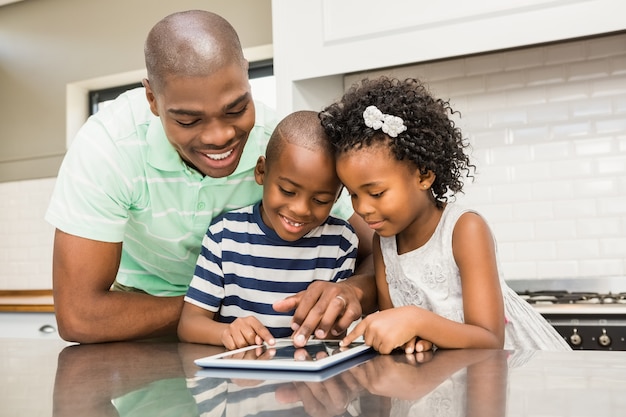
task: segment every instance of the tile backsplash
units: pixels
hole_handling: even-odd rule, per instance
[[[472,154],[478,170],[474,183],[468,183],[458,202],[480,209],[490,223],[496,236],[504,274],[507,279],[526,278],[626,276],[626,33],[423,64],[369,73],[390,73],[399,77],[416,76],[426,81],[437,96],[450,99],[454,108],[463,113],[458,122],[472,144]],[[0,183],[0,289],[27,289],[50,288],[53,230],[43,219],[55,180],[50,179]],[[362,77],[364,73],[347,75],[346,82],[350,83]]]
[[[457,122],[471,143],[473,160],[478,169],[475,179],[457,199],[459,203],[476,208],[487,218],[496,236],[505,279],[531,279],[569,277],[626,276],[626,34],[614,35],[525,48],[354,74],[346,76],[346,86],[363,77],[387,74],[401,78],[416,77],[425,81],[436,96],[450,100],[454,109],[462,113]]]
[[[52,251],[54,228],[43,219],[55,182],[54,178],[0,183],[0,289],[48,289],[52,287]]]

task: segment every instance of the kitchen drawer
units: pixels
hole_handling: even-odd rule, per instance
[[[28,312],[0,312],[0,338],[26,338],[30,339],[34,338],[61,339],[58,333],[57,324],[54,313]]]

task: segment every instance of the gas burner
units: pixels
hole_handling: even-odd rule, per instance
[[[560,291],[526,291],[518,293],[521,297],[531,304],[539,304],[543,305],[548,304],[626,304],[626,293],[619,293],[615,294],[611,293],[578,292]]]

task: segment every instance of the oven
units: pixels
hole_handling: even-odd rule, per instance
[[[548,279],[528,280],[507,280],[507,284],[538,311],[575,350],[588,350],[626,351],[626,277],[602,277],[595,278]]]

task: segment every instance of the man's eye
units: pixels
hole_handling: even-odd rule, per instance
[[[233,111],[229,111],[227,114],[231,116],[237,116],[242,114],[246,112],[248,108],[248,106],[246,105],[240,110]]]
[[[183,127],[190,127],[198,123],[198,120],[193,120],[195,121],[189,122],[176,121],[178,125],[182,126]]]

